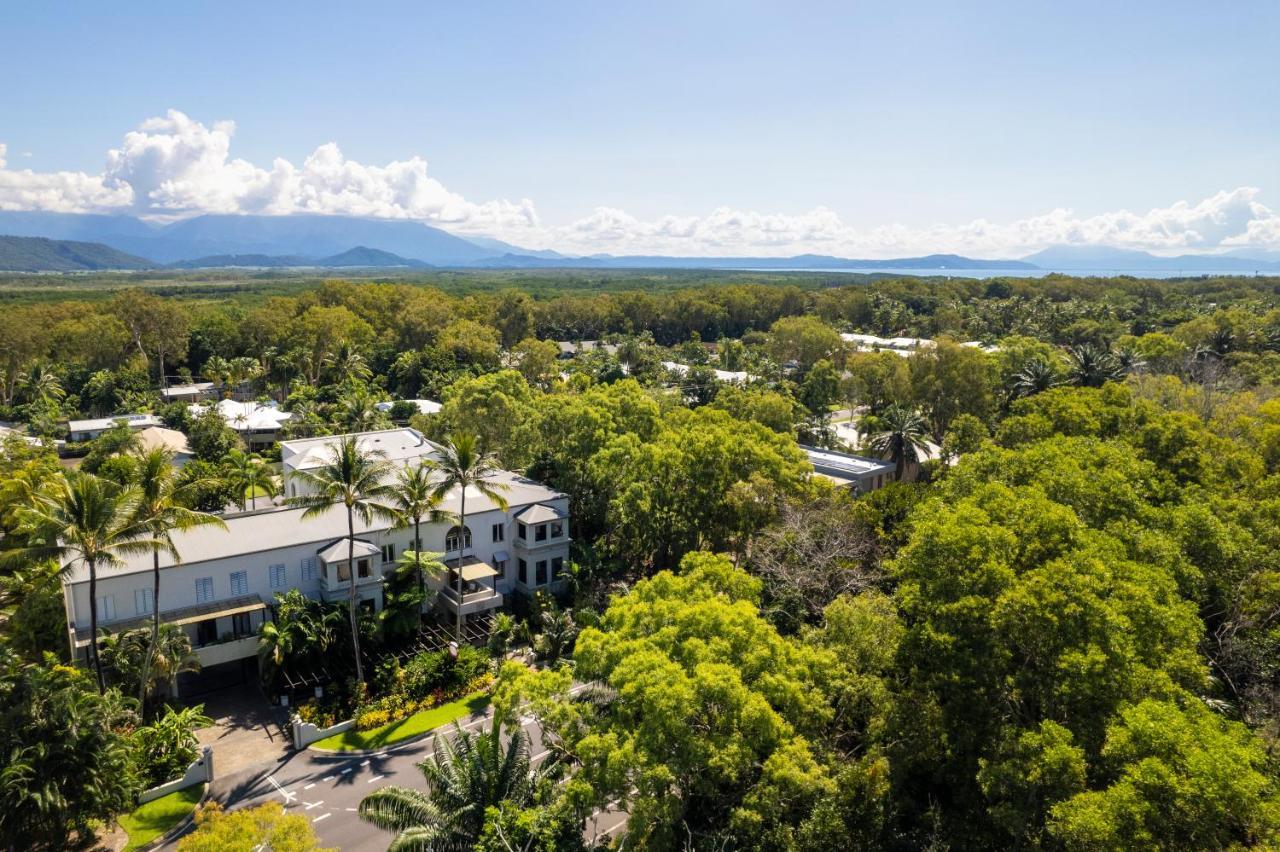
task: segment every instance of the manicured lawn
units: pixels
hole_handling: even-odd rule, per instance
[[[484,693],[477,693],[413,715],[403,720],[366,731],[351,730],[328,737],[313,744],[313,748],[341,751],[354,750],[370,750],[418,736],[454,721],[483,711],[489,705],[490,697]]]
[[[118,821],[128,834],[128,842],[122,852],[132,852],[156,839],[172,828],[193,811],[203,793],[204,785],[195,785],[154,800],[140,806],[131,813],[119,817]]]

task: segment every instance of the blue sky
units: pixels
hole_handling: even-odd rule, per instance
[[[873,255],[935,248],[991,256],[1026,250],[1049,241],[1105,242],[1164,251],[1207,251],[1236,246],[1280,247],[1280,114],[1273,89],[1280,76],[1280,3],[542,3],[188,4],[135,2],[114,4],[12,3],[0,16],[5,48],[0,57],[1,206],[121,211],[164,217],[212,210],[353,212],[409,216],[459,230],[572,249],[779,253],[816,248]],[[336,143],[347,184],[337,188],[332,155],[324,178],[291,176],[288,198],[264,195],[278,157],[299,168],[325,143]],[[125,134],[171,110],[183,115],[147,130],[148,142],[109,167],[107,151],[122,150]],[[200,145],[221,145],[260,173],[211,165]],[[154,151],[172,151],[169,136],[198,148],[157,166]],[[360,170],[410,162],[426,163],[385,173]],[[227,140],[200,137],[219,121]],[[85,186],[106,172],[110,191]],[[186,159],[203,163],[194,173],[180,171]],[[166,186],[164,198],[139,192]]]

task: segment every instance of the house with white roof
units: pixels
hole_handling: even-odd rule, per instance
[[[108,417],[68,421],[69,440],[73,442],[82,442],[92,440],[96,438],[113,427],[117,423],[123,421],[134,431],[138,431],[152,427],[160,427],[164,425],[163,421],[154,414],[147,413],[118,415]]]
[[[219,393],[219,386],[213,382],[193,382],[184,384],[172,385],[161,389],[160,393],[166,402],[198,402],[214,398]]]
[[[855,488],[857,493],[868,493],[896,481],[896,468],[894,464],[885,460],[866,457],[804,445],[800,445],[814,469],[815,475],[828,480],[842,487]]]
[[[280,439],[282,426],[294,416],[290,413],[280,410],[275,401],[261,402],[251,401],[243,402],[230,399],[222,399],[215,404],[214,408],[231,429],[236,431],[251,451],[269,447]],[[192,416],[199,416],[208,409],[202,405],[192,405],[188,407]]]
[[[178,560],[162,552],[160,598],[154,600],[151,554],[125,556],[119,566],[99,568],[96,594],[99,626],[114,633],[144,625],[158,606],[162,621],[182,626],[205,669],[255,657],[258,628],[270,615],[275,596],[296,589],[311,598],[334,602],[347,601],[353,582],[360,605],[375,611],[382,609],[384,581],[404,552],[413,548],[413,531],[380,519],[366,525],[356,518],[354,553],[349,553],[347,517],[340,505],[318,517],[303,520],[303,509],[284,505],[224,516],[227,530],[206,525],[172,533]],[[563,582],[570,542],[568,497],[514,472],[501,471],[493,481],[507,502],[505,508],[473,490],[467,491],[467,528],[448,522],[422,524],[423,550],[443,554],[449,574],[431,581],[437,607],[450,617],[483,613],[501,607],[508,595],[554,589]],[[437,458],[441,448],[410,428],[361,433],[356,437],[363,448],[376,450],[398,468]],[[296,472],[325,465],[341,435],[282,442],[283,483],[288,497],[306,493]],[[89,638],[89,586],[86,566],[77,563],[64,577],[64,594],[70,642],[77,655],[85,656]],[[440,508],[457,516],[461,492],[454,488]],[[459,573],[464,586],[460,600],[456,588]]]
[[[430,415],[439,413],[442,408],[442,404],[436,401],[427,399],[412,399],[403,401],[414,405],[419,414]],[[390,412],[395,404],[394,402],[385,401],[375,404],[377,410],[385,413]]]
[[[744,371],[729,371],[712,368],[713,373],[718,381],[726,383],[744,384],[755,378]],[[682,377],[688,374],[691,367],[681,363],[669,361],[664,361],[660,363],[665,369]]]

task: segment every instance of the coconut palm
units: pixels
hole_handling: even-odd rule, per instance
[[[137,518],[146,528],[155,546],[152,551],[153,576],[152,625],[150,647],[145,659],[142,674],[139,701],[144,702],[151,667],[159,650],[160,630],[160,555],[166,552],[176,566],[182,559],[172,539],[172,531],[210,525],[226,530],[225,522],[213,515],[188,508],[187,503],[193,493],[202,483],[195,481],[180,485],[173,464],[173,453],[166,448],[157,448],[139,454],[135,481],[138,491]]]
[[[377,408],[377,399],[363,387],[356,387],[340,399],[336,418],[341,427],[354,432],[371,431],[389,425],[389,418]]]
[[[38,362],[29,369],[27,373],[18,379],[17,385],[24,393],[28,402],[35,404],[49,405],[61,403],[66,394],[59,378],[48,365],[42,362]]]
[[[146,554],[166,545],[155,539],[146,523],[139,518],[140,491],[136,486],[121,486],[88,473],[70,471],[50,480],[32,495],[31,502],[17,511],[20,531],[27,537],[28,545],[5,554],[6,559],[58,560],[63,572],[69,572],[78,562],[85,565],[89,574],[90,661],[100,693],[106,691],[98,648],[97,575],[99,567],[115,567],[123,564],[122,556]]]
[[[871,451],[895,464],[895,479],[901,481],[907,465],[919,462],[921,453],[927,446],[928,427],[923,417],[916,411],[900,405],[891,405],[879,417],[880,429],[870,437],[869,444]]]
[[[505,738],[499,725],[475,734],[456,726],[453,737],[439,737],[432,758],[417,765],[426,780],[427,791],[391,785],[380,789],[361,800],[358,813],[364,821],[397,833],[391,843],[390,850],[460,850],[473,848],[484,828],[486,809],[508,803],[518,808],[531,805],[538,785],[548,772],[548,763],[536,768],[531,767],[529,734],[519,729]]]
[[[501,493],[509,488],[506,484],[493,481],[500,472],[495,454],[481,450],[477,436],[469,433],[454,433],[442,446],[439,458],[432,462],[433,470],[441,477],[434,490],[442,499],[455,488],[460,489],[460,506],[458,514],[458,556],[456,561],[457,593],[455,628],[455,639],[460,642],[462,635],[462,603],[463,597],[462,558],[466,542],[466,501],[468,488],[473,488],[505,512],[507,508],[507,502]]]
[[[396,520],[397,512],[386,502],[394,498],[394,487],[387,481],[394,470],[381,451],[362,449],[355,435],[342,436],[330,449],[331,460],[314,470],[298,470],[292,475],[312,492],[288,499],[290,505],[306,507],[301,519],[307,520],[324,514],[337,505],[346,510],[348,531],[349,615],[357,678],[363,682],[363,668],[360,651],[357,605],[357,575],[354,556],[356,515],[367,525],[377,518]]]
[[[437,491],[436,485],[431,479],[431,466],[426,464],[404,466],[397,474],[393,489],[392,504],[399,514],[398,526],[402,528],[412,525],[413,533],[413,551],[419,590],[425,598],[425,578],[422,559],[435,555],[423,553],[420,526],[424,519],[430,523],[440,523],[453,521],[452,514],[440,508],[445,496]],[[429,560],[435,562],[435,557]]]
[[[221,461],[224,472],[222,478],[235,492],[240,509],[245,510],[247,494],[252,509],[256,510],[256,497],[259,490],[272,498],[279,493],[276,477],[271,469],[258,454],[245,452],[239,449],[232,449]]]

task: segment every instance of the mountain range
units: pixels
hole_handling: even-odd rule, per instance
[[[507,268],[630,268],[862,270],[1049,270],[1080,273],[1205,272],[1280,272],[1280,253],[1235,251],[1224,254],[1163,257],[1140,251],[1090,246],[1054,246],[1018,260],[975,259],[949,253],[893,259],[854,259],[812,254],[784,257],[741,257],[617,256],[611,255],[569,256],[550,250],[530,250],[488,237],[461,237],[417,221],[317,215],[278,216],[209,214],[158,225],[131,216],[72,214],[38,211],[0,211],[0,235],[43,239],[43,243],[9,240],[0,245],[0,271],[70,271],[90,269],[118,269],[240,267],[418,268],[439,267]]]

